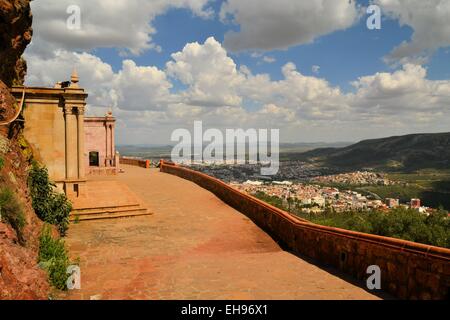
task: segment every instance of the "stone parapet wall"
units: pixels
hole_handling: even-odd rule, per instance
[[[132,158],[124,157],[120,157],[120,164],[122,164],[136,166],[144,168],[150,168],[150,160],[145,160]]]
[[[442,248],[391,238],[317,225],[302,219],[297,218],[256,198],[243,193],[233,188],[221,181],[204,174],[166,162],[161,162],[160,168],[162,172],[168,173],[189,180],[210,191],[226,203],[247,216],[255,223],[287,248],[297,254],[306,256],[326,265],[334,267],[360,280],[366,279],[370,276],[366,273],[368,266],[377,265],[381,270],[381,289],[403,299],[448,299],[450,288],[450,250]]]
[[[89,176],[113,176],[118,174],[119,169],[116,167],[99,167],[101,168],[95,167],[89,167],[86,174]]]

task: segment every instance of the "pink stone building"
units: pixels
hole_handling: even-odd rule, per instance
[[[85,142],[85,165],[87,175],[105,175],[117,174],[118,170],[119,162],[118,154],[116,154],[114,136],[115,120],[110,111],[103,117],[85,117],[84,120]]]
[[[421,206],[421,200],[419,199],[411,199],[411,200],[410,204],[411,208],[415,209],[419,209]]]

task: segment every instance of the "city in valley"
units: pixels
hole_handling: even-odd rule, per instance
[[[387,210],[400,207],[414,209],[427,215],[435,209],[421,205],[421,199],[411,198],[409,202],[401,203],[400,199],[392,198],[381,199],[377,194],[368,192],[364,195],[357,191],[353,191],[351,187],[366,186],[383,186],[404,185],[404,182],[390,180],[382,174],[365,171],[360,171],[331,175],[318,175],[322,170],[294,161],[282,163],[280,173],[273,177],[258,176],[258,166],[246,165],[223,165],[219,166],[211,165],[193,165],[189,167],[213,176],[221,180],[226,181],[233,187],[248,194],[253,195],[263,193],[269,196],[280,198],[287,208],[295,207],[305,213],[322,213],[328,210],[335,212],[358,211],[364,211],[378,209]],[[331,171],[329,168],[324,171]],[[343,187],[335,187],[337,185]]]
[[[230,183],[230,185],[241,191],[251,195],[256,195],[261,192],[273,197],[280,197],[287,208],[291,205],[301,209],[302,213],[322,213],[328,210],[335,212],[343,212],[356,210],[363,211],[377,209],[387,210],[399,207],[415,209],[423,213],[430,213],[433,209],[421,205],[420,199],[411,199],[410,203],[401,204],[399,199],[387,198],[383,201],[374,197],[366,196],[354,191],[347,189],[342,190],[334,187],[328,187],[312,184],[293,183],[288,181],[264,183],[259,181],[252,181],[250,180],[243,183]],[[353,174],[360,174],[358,172]]]

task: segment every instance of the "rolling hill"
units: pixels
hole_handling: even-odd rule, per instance
[[[450,169],[450,133],[437,133],[435,134],[415,134],[378,139],[366,140],[357,143],[343,148],[324,148],[312,150],[298,155],[298,159],[316,163],[321,165],[353,170],[367,168],[380,169],[388,171],[400,171],[409,172],[422,169]]]

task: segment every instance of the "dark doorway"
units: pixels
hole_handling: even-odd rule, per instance
[[[92,166],[99,166],[99,153],[95,151],[91,151],[93,152],[89,152],[89,165]]]

